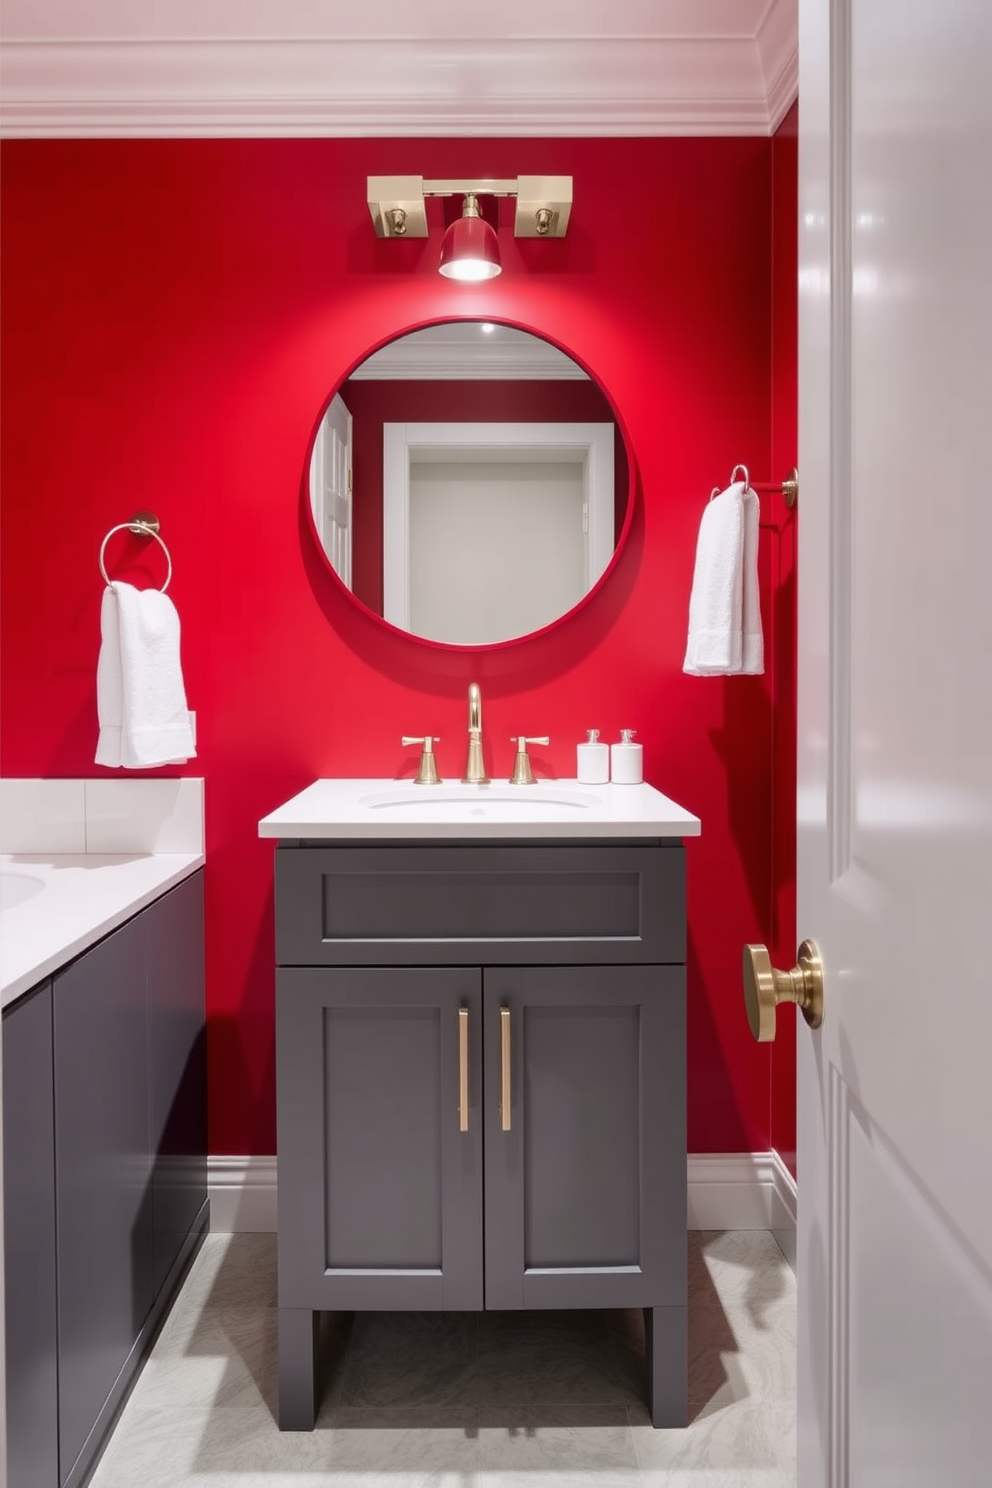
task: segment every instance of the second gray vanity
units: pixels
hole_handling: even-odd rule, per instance
[[[292,802],[261,824],[263,835],[280,835],[276,868],[280,1424],[284,1430],[314,1427],[317,1319],[321,1310],[643,1308],[648,1327],[647,1397],[656,1426],[686,1423],[685,857],[681,836],[699,830],[698,822],[646,786],[641,789],[680,815],[664,835],[648,835],[645,821],[629,837],[580,815],[566,827],[514,822],[515,806],[495,810],[500,795],[479,786],[464,810],[425,805],[450,819],[427,835],[398,808],[399,827],[294,838],[280,828],[303,824]]]

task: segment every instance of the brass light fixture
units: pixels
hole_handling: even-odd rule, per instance
[[[378,238],[425,238],[429,236],[425,201],[428,196],[464,198],[463,215],[449,226],[444,235],[439,271],[444,276],[474,283],[497,275],[502,272],[496,231],[482,218],[477,201],[480,195],[513,196],[516,200],[514,231],[515,237],[558,238],[565,236],[572,202],[572,176],[521,176],[514,180],[425,180],[419,176],[369,176],[367,183],[367,201]]]

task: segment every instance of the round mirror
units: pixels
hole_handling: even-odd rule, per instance
[[[436,643],[478,647],[525,636],[545,627],[573,609],[603,576],[625,527],[631,478],[623,440],[607,397],[574,360],[543,338],[503,324],[452,320],[397,337],[364,360],[335,392],[316,430],[309,465],[310,504],[318,540],[339,579],[365,606],[401,630]]]

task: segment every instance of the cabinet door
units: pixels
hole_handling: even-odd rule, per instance
[[[143,915],[124,925],[54,978],[54,1051],[59,1314],[59,1401],[61,1480],[65,1482],[127,1358],[152,1302],[149,1109]]]
[[[154,1293],[158,1295],[206,1198],[206,1089],[204,979],[203,873],[198,873],[163,896],[144,912],[147,962],[149,1096],[153,1166],[151,1195]]]
[[[482,1168],[481,975],[478,969],[283,968],[277,974],[277,1048],[279,1301],[282,1308],[464,1310],[482,1308]],[[461,1048],[467,1056],[467,1130],[460,1129]]]
[[[13,1488],[56,1488],[58,1477],[55,1207],[51,984],[47,982],[3,1015],[3,1146],[6,1381],[6,1478],[0,1461],[0,1479]]]
[[[647,1307],[684,1304],[686,1227],[685,1039],[684,968],[676,966],[487,968],[484,983],[486,1123],[486,1308]],[[502,1094],[509,1082],[509,1112],[503,1109]]]

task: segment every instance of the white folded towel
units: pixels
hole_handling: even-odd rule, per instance
[[[755,674],[763,671],[763,644],[757,571],[759,502],[755,492],[738,481],[708,501],[700,525],[689,611],[689,630],[683,670],[692,675],[714,675]]]
[[[170,763],[179,763],[196,756],[180,664],[180,622],[175,607],[166,594],[154,589],[140,591],[123,582],[113,582],[104,591],[101,613],[101,642],[97,671],[97,701],[100,730],[95,760],[97,764],[127,768],[145,768]]]
[[[764,673],[763,637],[758,576],[758,557],[760,505],[757,493],[748,487],[743,497],[744,513],[742,636],[742,655],[740,673],[752,675]]]

